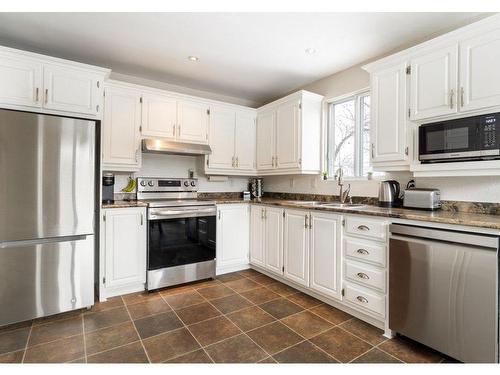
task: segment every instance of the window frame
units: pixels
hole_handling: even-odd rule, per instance
[[[334,160],[330,160],[331,148],[335,141],[334,134],[331,130],[332,111],[335,104],[340,104],[354,99],[356,112],[355,127],[356,128],[354,141],[355,145],[355,165],[354,165],[356,176],[345,176],[343,180],[373,180],[372,171],[368,171],[366,175],[360,176],[359,170],[363,162],[363,156],[361,131],[361,98],[367,96],[371,96],[370,87],[365,88],[340,96],[330,98],[323,100],[323,122],[324,126],[323,135],[323,173],[326,173],[326,180],[336,180],[335,175],[336,168],[333,164]]]

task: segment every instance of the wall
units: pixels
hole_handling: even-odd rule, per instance
[[[436,178],[416,178],[417,187],[431,187],[441,189],[442,200],[490,202],[495,203],[500,202],[500,177],[486,176],[470,178],[460,177]],[[369,87],[369,74],[361,69],[361,64],[307,85],[303,89],[323,95],[327,98],[332,98],[340,96]],[[335,181],[323,181],[317,176],[277,176],[264,178],[264,191],[321,194],[338,194],[338,189]],[[364,181],[348,181],[351,185],[352,196],[363,196],[376,197],[378,193],[378,180]],[[387,174],[383,179],[396,179],[404,186],[411,177],[410,173],[397,173],[395,174]]]
[[[167,83],[124,74],[119,73],[112,71],[110,77],[112,79],[125,82],[171,91],[183,94],[190,95],[213,100],[216,100],[229,103],[256,108],[260,103],[250,100],[243,99],[214,93],[190,88]]]
[[[139,177],[159,177],[188,178],[188,169],[193,169],[195,175],[199,180],[199,192],[239,192],[247,189],[248,178],[244,177],[237,177],[233,178],[229,177],[227,181],[217,182],[208,181],[203,172],[203,166],[204,158],[200,156],[186,156],[155,154],[142,154],[142,166],[141,170],[135,173],[125,173],[115,172],[115,192],[120,194],[120,190],[127,184],[127,180],[129,176],[134,178]]]

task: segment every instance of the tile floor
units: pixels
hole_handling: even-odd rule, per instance
[[[451,360],[432,350],[403,338],[385,339],[381,331],[347,314],[253,270],[246,270],[220,276],[216,279],[165,289],[152,293],[136,293],[110,299],[103,303],[98,303],[89,311],[77,311],[0,328],[0,363],[66,362],[83,363],[163,362],[182,363],[274,363],[313,362],[396,363],[407,362],[434,363]]]

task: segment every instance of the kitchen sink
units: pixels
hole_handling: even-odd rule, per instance
[[[341,208],[358,208],[366,206],[365,204],[351,203],[344,203],[337,202],[333,203],[327,203],[319,204],[319,206],[324,207],[331,207],[336,208],[334,207]]]

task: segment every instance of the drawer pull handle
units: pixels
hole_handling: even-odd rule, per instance
[[[357,277],[362,279],[369,280],[370,278],[367,274],[360,272],[359,272],[355,275],[357,275]]]
[[[365,249],[360,248],[359,250],[358,248],[356,252],[359,254],[364,255],[369,255],[369,252]]]
[[[356,297],[356,298],[359,302],[364,303],[368,303],[368,301],[365,297],[359,296]]]
[[[364,225],[360,225],[356,228],[359,230],[365,231],[369,231],[371,229],[368,226]]]

